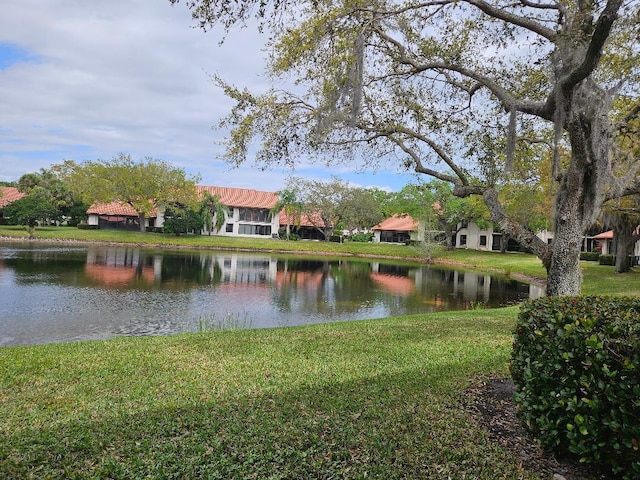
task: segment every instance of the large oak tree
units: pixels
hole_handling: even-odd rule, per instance
[[[304,1],[281,0],[195,0],[186,2],[202,28],[230,28],[255,16],[260,26],[272,29],[267,70],[277,85],[293,78],[296,86],[288,92],[278,88],[256,94],[228,84],[216,75],[215,80],[237,104],[220,125],[231,130],[226,155],[231,162],[244,162],[254,137],[262,139],[256,158],[265,163],[294,163],[300,154],[318,153],[318,157],[342,160],[350,154],[371,169],[381,162],[399,162],[408,168],[450,183],[457,196],[481,195],[500,229],[534,251],[548,270],[548,295],[579,294],[582,280],[579,257],[583,232],[594,223],[605,200],[640,190],[639,161],[616,149],[616,136],[629,133],[630,122],[638,116],[640,3],[635,0],[429,0],[308,0]],[[539,162],[546,156],[531,146],[551,149],[553,158],[548,181],[555,182],[554,241],[551,246],[537,238],[532,230],[508,216],[498,197],[499,186],[508,184],[518,162]],[[486,155],[486,137],[504,145],[503,155]],[[622,159],[628,166],[621,175],[614,165]]]

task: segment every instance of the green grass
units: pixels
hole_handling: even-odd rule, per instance
[[[412,316],[380,320],[283,329],[201,333],[163,337],[117,339],[102,341],[0,349],[0,478],[294,478],[539,478],[535,472],[522,472],[518,461],[491,442],[460,407],[462,393],[472,382],[495,375],[506,376],[515,308],[496,310]]]
[[[474,424],[461,406],[464,389],[486,378],[507,375],[513,328],[518,309],[514,308],[450,312],[303,327],[259,330],[209,331],[185,335],[0,348],[0,478],[288,478],[392,479],[406,478],[541,479],[540,472],[523,470],[519,461],[488,438],[486,431]],[[136,244],[178,244],[186,247],[280,249],[293,246],[317,253],[375,255],[393,252],[395,257],[412,258],[417,251],[406,247],[351,244],[241,240],[216,237],[171,237],[139,233],[39,228],[39,237],[97,241],[125,241]],[[438,253],[438,262],[506,273],[545,277],[539,261],[531,255],[460,251]],[[611,268],[583,261],[585,293],[639,294],[640,272],[616,276]],[[0,236],[19,230],[1,227]]]

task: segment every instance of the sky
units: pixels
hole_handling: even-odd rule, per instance
[[[357,186],[396,191],[415,179],[413,175],[397,171],[398,159],[392,158],[376,171],[361,172],[357,165],[346,164],[329,168],[311,164],[302,157],[295,171],[279,168],[263,171],[250,159],[238,169],[221,160],[225,132],[211,128],[230,111],[233,104],[210,80],[210,75],[218,74],[231,83],[260,93],[268,88],[264,74],[264,38],[254,29],[233,30],[220,46],[221,32],[204,32],[196,27],[184,2],[173,6],[166,0],[4,0],[0,22],[0,181],[17,181],[20,176],[65,161],[110,160],[120,153],[130,154],[135,161],[150,157],[164,160],[192,175],[200,175],[200,184],[274,191],[284,188],[291,175],[317,180],[328,180],[333,174]]]

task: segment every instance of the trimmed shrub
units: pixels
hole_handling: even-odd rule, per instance
[[[99,225],[91,225],[84,223],[79,223],[77,226],[78,230],[79,229],[96,230],[100,228]]]
[[[355,242],[361,242],[365,243],[370,242],[373,240],[374,233],[368,233],[358,232],[348,237],[350,241]]]
[[[577,455],[581,461],[610,467],[618,479],[640,478],[640,298],[592,297],[557,297],[536,299],[523,305],[518,318],[511,361],[511,373],[516,386],[514,398],[519,408],[519,415],[525,426],[540,439],[543,447],[556,453]]]
[[[600,265],[615,266],[615,263],[616,259],[615,255],[600,255],[599,260]]]
[[[596,251],[592,252],[580,252],[580,260],[587,261],[598,261],[600,256],[600,253]]]

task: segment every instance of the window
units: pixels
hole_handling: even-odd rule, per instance
[[[260,209],[240,208],[239,211],[239,220],[249,222],[260,222],[264,223],[269,222],[269,211]]]
[[[240,224],[238,233],[241,235],[262,235],[271,236],[271,225],[258,225],[244,224]]]
[[[480,235],[479,242],[480,246],[487,246],[487,236],[485,235]]]
[[[463,245],[467,245],[467,235],[463,235],[465,234],[461,235],[460,236],[460,245],[465,246]]]
[[[233,233],[233,223],[227,223],[226,226],[226,232],[229,233]]]
[[[388,231],[381,231],[381,235],[380,240],[381,242],[392,243],[406,243],[410,241],[410,236],[408,232]]]

